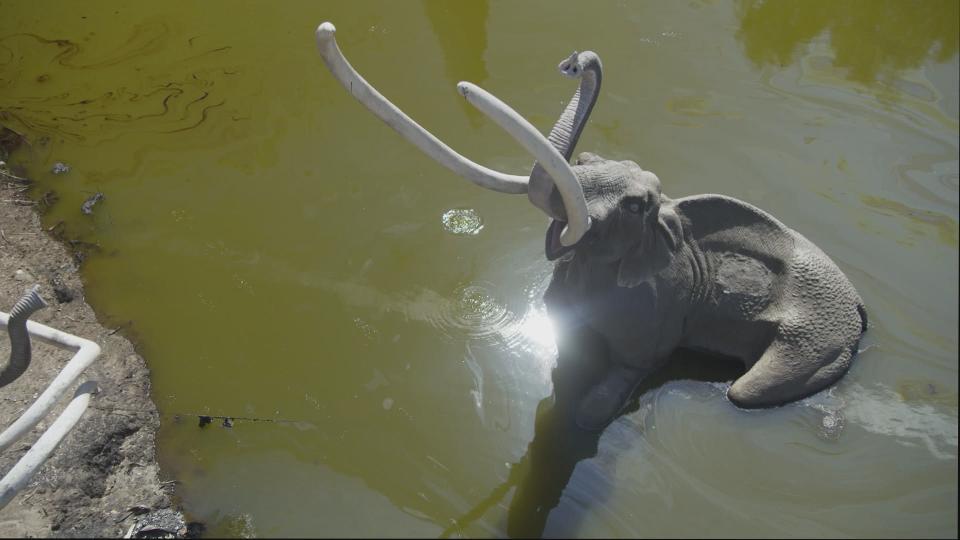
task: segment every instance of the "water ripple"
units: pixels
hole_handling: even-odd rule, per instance
[[[443,303],[436,312],[429,317],[431,324],[442,330],[453,330],[465,333],[472,337],[488,337],[496,334],[513,323],[515,315],[507,310],[503,304],[493,297],[487,287],[479,284],[468,284],[455,290],[450,301]]]
[[[444,230],[456,235],[476,235],[483,229],[484,225],[482,219],[476,210],[468,208],[457,208],[446,211],[441,218]]]

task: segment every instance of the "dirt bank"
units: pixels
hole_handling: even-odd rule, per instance
[[[94,341],[102,347],[103,353],[79,380],[96,380],[101,388],[84,417],[26,488],[0,512],[0,537],[31,537],[122,536],[149,511],[171,507],[172,482],[162,483],[155,457],[155,434],[160,420],[150,396],[149,370],[130,342],[113,329],[103,327],[86,301],[74,254],[45,231],[25,192],[25,184],[0,172],[0,310],[7,312],[30,285],[39,284],[48,306],[30,319]],[[68,352],[35,342],[32,362],[23,377],[0,389],[0,429],[4,429],[26,408],[72,355]],[[0,456],[0,474],[6,474],[52,420],[52,416]],[[0,333],[0,363],[8,361],[9,341],[4,330]],[[67,404],[65,398],[58,408],[57,413]]]

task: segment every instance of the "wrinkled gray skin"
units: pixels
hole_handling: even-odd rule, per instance
[[[848,370],[867,322],[862,300],[842,271],[815,245],[765,212],[742,201],[720,195],[701,195],[672,200],[661,193],[660,179],[631,161],[609,161],[594,154],[581,153],[573,169],[583,188],[593,226],[575,247],[563,247],[558,240],[565,216],[562,202],[549,177],[536,165],[531,175],[529,198],[553,218],[546,235],[546,256],[557,263],[545,297],[546,306],[560,333],[603,339],[610,354],[606,374],[586,395],[578,407],[577,422],[583,429],[601,429],[617,416],[643,378],[660,366],[674,349],[682,347],[735,357],[743,361],[748,371],[731,385],[727,395],[734,404],[746,408],[777,406],[810,395],[836,382]],[[566,158],[572,153],[598,94],[601,68],[597,55],[587,52],[571,56],[559,66],[564,74],[582,79],[577,92],[553,130],[549,139]]]

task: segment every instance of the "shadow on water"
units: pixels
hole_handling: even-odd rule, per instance
[[[488,76],[484,56],[487,46],[487,33],[486,26],[489,13],[489,6],[487,0],[478,0],[473,2],[457,3],[442,2],[438,0],[423,0],[423,9],[443,52],[445,76],[452,87],[465,79],[481,86]],[[474,128],[483,122],[483,115],[464,100],[458,100]]]
[[[856,0],[841,2],[830,0],[810,0],[802,2],[767,2],[756,0],[743,0],[738,7],[739,29],[736,36],[743,44],[746,55],[756,65],[786,66],[794,62],[800,49],[822,34],[826,34],[835,55],[834,65],[845,70],[847,79],[864,84],[891,80],[901,71],[918,67],[928,60],[946,62],[956,55],[959,47],[960,5],[956,0],[933,0],[921,2],[906,2],[899,0]]]
[[[591,432],[579,428],[575,421],[577,406],[581,398],[605,373],[603,363],[594,360],[606,356],[602,346],[591,340],[580,339],[561,342],[556,366],[552,373],[553,393],[538,404],[534,437],[528,446],[526,454],[512,467],[509,477],[492,491],[486,498],[457,520],[454,526],[444,531],[442,537],[448,537],[481,517],[500,502],[513,487],[517,488],[508,509],[506,529],[507,536],[525,538],[542,536],[551,510],[557,506],[579,462],[596,456],[603,431]],[[629,414],[639,409],[639,396],[672,381],[687,380],[710,382],[726,382],[734,380],[746,371],[739,360],[682,349],[673,353],[669,361],[649,377],[636,389],[630,403],[620,415]],[[565,530],[564,535],[576,534],[574,530]]]

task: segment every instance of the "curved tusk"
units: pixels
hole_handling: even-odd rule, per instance
[[[482,187],[505,193],[520,194],[527,192],[528,176],[523,176],[505,174],[482,166],[464,157],[442,142],[418,124],[389,101],[358,74],[352,67],[340,51],[335,39],[335,26],[329,22],[323,22],[316,30],[317,45],[325,64],[334,76],[350,94],[379,118],[406,139],[435,160],[457,174]]]
[[[574,245],[587,231],[591,225],[582,189],[574,173],[567,162],[550,142],[525,119],[499,99],[473,84],[468,82],[460,82],[457,89],[467,100],[504,129],[535,157],[553,179],[562,197],[567,213],[568,223],[561,235],[561,243],[565,246]]]

